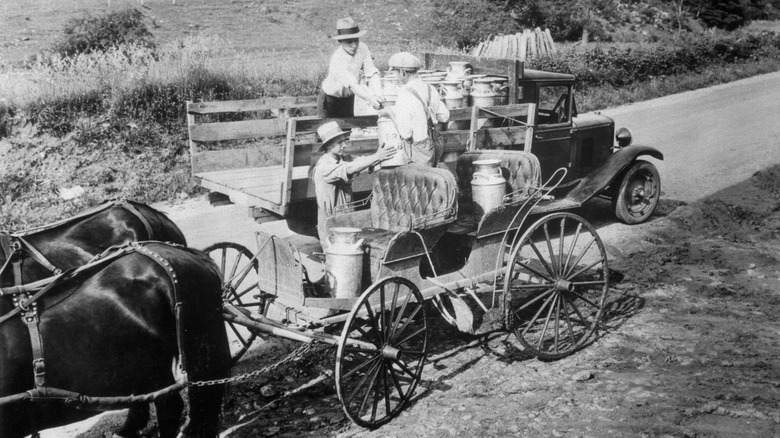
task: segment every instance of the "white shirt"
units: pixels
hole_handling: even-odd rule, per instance
[[[414,142],[425,140],[428,136],[428,119],[432,116],[436,122],[445,122],[449,120],[450,113],[442,101],[437,90],[417,77],[409,81],[399,92],[394,109],[395,118],[400,136],[405,139],[411,138]],[[420,97],[429,105],[430,113],[420,100],[409,89],[414,89]]]
[[[366,79],[379,74],[378,70],[374,65],[369,49],[364,43],[359,42],[358,47],[354,56],[349,55],[340,45],[333,54],[330,61],[327,75],[322,84],[322,90],[328,95],[336,97],[349,97],[354,94],[349,87],[359,83],[361,72]]]

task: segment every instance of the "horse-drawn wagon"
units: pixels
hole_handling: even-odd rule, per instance
[[[615,131],[613,120],[599,115],[577,115],[573,94],[574,76],[524,69],[519,61],[468,59],[476,72],[509,77],[509,105],[452,109],[450,129],[441,132],[445,143],[444,167],[437,169],[404,166],[382,169],[356,179],[355,192],[363,191],[365,197],[321,225],[319,239],[312,231],[312,215],[300,215],[302,211],[315,212],[313,181],[308,176],[320,155],[311,151],[315,140],[312,131],[326,120],[309,117],[290,117],[288,111],[276,112],[287,122],[282,166],[264,167],[253,164],[254,149],[196,151],[197,144],[208,139],[202,132],[222,129],[213,123],[189,125],[193,149],[193,171],[202,185],[264,209],[272,218],[286,218],[299,233],[284,237],[258,231],[256,252],[234,242],[219,242],[205,249],[223,269],[225,318],[235,337],[234,359],[239,359],[258,335],[272,335],[307,343],[336,345],[335,385],[346,415],[359,426],[376,427],[394,418],[410,400],[420,380],[428,348],[428,312],[434,309],[459,330],[476,333],[499,329],[511,330],[528,352],[544,359],[561,358],[590,343],[609,299],[610,279],[607,254],[595,228],[581,217],[568,211],[599,195],[611,197],[617,217],[630,224],[646,220],[656,207],[661,182],[653,165],[639,156],[663,157],[654,148],[632,145],[628,130]],[[368,153],[377,147],[376,138],[351,138],[351,153]],[[339,120],[346,129],[376,125],[376,116]],[[435,69],[459,57],[426,54],[426,68]],[[239,162],[243,169],[202,171],[208,161],[218,166]],[[216,106],[208,104],[189,104],[189,111]],[[250,123],[244,123],[239,138],[246,138]],[[219,131],[226,135],[239,124]]]
[[[193,176],[203,186],[249,206],[251,214],[261,220],[287,219],[292,235],[256,234],[256,252],[236,242],[218,242],[205,249],[219,270],[196,252],[158,243],[115,247],[109,246],[156,236],[183,242],[183,235],[162,218],[132,204],[95,222],[93,212],[82,216],[89,224],[66,222],[30,234],[0,235],[1,329],[14,332],[15,345],[3,345],[4,360],[14,364],[0,380],[15,383],[0,392],[0,431],[14,437],[48,425],[30,424],[19,401],[56,399],[73,406],[134,406],[124,428],[134,434],[149,414],[137,404],[155,401],[168,414],[163,436],[175,434],[181,404],[169,395],[185,387],[195,386],[189,398],[194,428],[215,429],[218,397],[225,382],[223,319],[233,336],[232,358],[241,358],[257,336],[273,335],[301,342],[336,346],[335,377],[337,392],[347,417],[361,426],[376,427],[394,418],[411,401],[420,382],[428,350],[428,313],[435,312],[463,332],[480,333],[501,329],[512,331],[528,353],[550,360],[572,354],[592,341],[609,300],[610,276],[607,254],[595,228],[579,216],[568,211],[597,196],[611,197],[616,216],[627,224],[644,221],[654,212],[660,193],[660,179],[652,163],[640,157],[663,158],[655,148],[631,145],[630,133],[602,115],[577,115],[573,76],[524,69],[522,62],[425,54],[426,68],[439,71],[451,61],[471,63],[474,73],[508,78],[507,104],[453,108],[449,126],[441,132],[444,143],[444,167],[436,169],[405,166],[386,168],[359,177],[352,183],[359,201],[323,223],[319,237],[314,231],[315,193],[310,171],[319,158],[314,130],[326,120],[299,114],[314,104],[314,98],[283,98],[254,101],[188,103]],[[89,303],[110,303],[102,296],[127,294],[128,304],[137,290],[154,297],[154,309],[137,309],[143,315],[163,315],[148,326],[165,333],[152,347],[163,351],[157,384],[171,384],[159,392],[145,383],[110,373],[117,386],[99,385],[77,372],[62,373],[69,351],[50,349],[46,359],[55,365],[45,381],[70,385],[65,392],[44,386],[42,339],[64,333],[71,344],[77,333],[53,329],[75,314],[60,304],[72,296],[89,297]],[[376,136],[353,137],[347,150],[356,155],[376,150]],[[376,115],[339,120],[343,127],[370,132],[377,123]],[[72,227],[94,230],[95,223],[113,237],[94,245],[88,232],[70,233]],[[33,348],[11,357],[21,344],[18,337],[28,329]],[[171,358],[179,360],[184,376],[168,376]],[[257,120],[234,120],[245,111],[273,116]],[[127,311],[125,326],[141,321],[139,314]],[[92,398],[71,391],[97,390],[102,397]],[[19,364],[34,361],[36,377]],[[126,233],[116,233],[117,224],[129,225]],[[243,143],[223,150],[225,140]],[[87,321],[87,305],[76,313]],[[38,279],[52,272],[54,280]]]

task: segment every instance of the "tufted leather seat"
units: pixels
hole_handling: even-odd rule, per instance
[[[499,159],[501,174],[507,182],[506,193],[515,193],[518,199],[522,199],[528,194],[527,189],[540,186],[541,173],[539,161],[536,156],[528,152],[511,150],[477,150],[464,152],[457,160],[455,169],[459,190],[459,216],[456,223],[449,228],[449,232],[457,234],[463,234],[475,231],[483,217],[482,212],[476,208],[473,202],[471,183],[474,171],[474,161],[492,159]]]
[[[412,166],[403,166],[395,168],[381,170],[375,173],[370,211],[371,217],[371,227],[391,231],[400,231],[414,229],[427,229],[451,222],[455,219],[457,210],[457,189],[454,177],[449,171],[442,169]]]
[[[507,193],[525,189],[531,186],[539,186],[541,175],[540,165],[537,157],[530,153],[522,151],[506,150],[477,150],[464,152],[458,159],[456,165],[456,172],[461,199],[471,199],[471,181],[473,177],[474,167],[473,162],[478,160],[497,159],[501,161],[500,166],[502,175],[508,182]]]

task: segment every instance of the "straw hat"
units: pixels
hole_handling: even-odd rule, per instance
[[[346,131],[342,130],[338,123],[334,121],[324,123],[317,128],[317,134],[322,142],[319,150],[324,150],[331,142],[336,140],[342,137],[347,138],[345,137],[349,135],[350,131]]]
[[[337,21],[337,35],[331,38],[337,40],[353,39],[358,38],[366,34],[366,31],[361,31],[357,25],[351,17],[343,18]]]

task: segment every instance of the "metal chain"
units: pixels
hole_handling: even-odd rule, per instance
[[[200,387],[227,384],[251,379],[274,370],[282,365],[302,359],[308,354],[314,353],[325,350],[331,346],[317,342],[313,340],[303,344],[287,356],[277,363],[267,366],[261,369],[240,375],[227,378],[203,381],[187,382],[186,386],[196,386]]]

